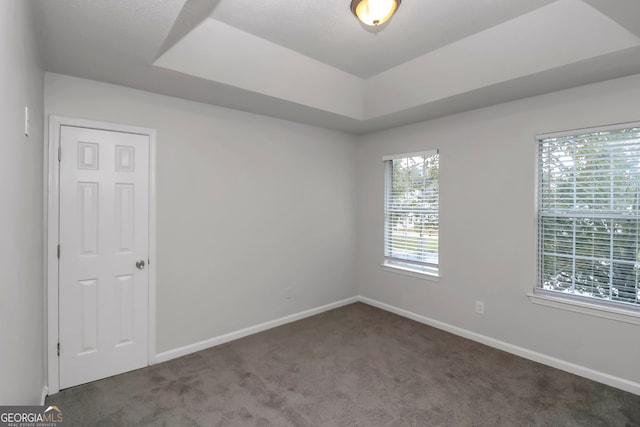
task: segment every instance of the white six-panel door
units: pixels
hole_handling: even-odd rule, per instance
[[[149,136],[67,126],[61,126],[60,192],[59,326],[60,353],[59,364],[60,388],[65,388],[146,366],[148,359],[148,302],[149,280],[147,265],[149,253]]]

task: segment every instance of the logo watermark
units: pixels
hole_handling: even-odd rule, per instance
[[[64,417],[59,407],[55,406],[48,406],[0,406],[0,427],[59,427],[63,426]]]

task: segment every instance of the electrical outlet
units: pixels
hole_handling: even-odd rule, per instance
[[[477,314],[484,314],[484,302],[480,301],[476,301],[475,304],[475,310]]]

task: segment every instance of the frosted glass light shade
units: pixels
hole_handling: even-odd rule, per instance
[[[360,21],[366,25],[375,26],[382,24],[389,20],[393,15],[401,3],[401,0],[352,0],[351,7],[352,12],[357,16]]]

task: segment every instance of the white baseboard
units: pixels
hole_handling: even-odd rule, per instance
[[[45,400],[48,394],[48,387],[45,385],[43,388],[41,395],[40,401],[40,405],[43,406],[45,404]]]
[[[359,297],[356,296],[319,307],[290,315],[223,335],[181,347],[156,354],[154,363],[160,363],[203,350],[260,332],[279,326],[299,320],[359,301]]]
[[[199,342],[156,354],[154,363],[159,363],[200,351],[260,332],[356,302],[361,302],[401,316],[451,333],[512,354],[580,376],[635,394],[640,395],[640,384],[629,380],[608,374],[521,347],[483,335],[433,319],[363,296],[356,296],[270,321]],[[47,394],[46,386],[43,390],[42,403]]]
[[[358,300],[363,303],[379,308],[416,321],[486,345],[546,365],[583,377],[632,393],[640,395],[640,383],[635,382],[598,371],[517,346],[439,321],[393,306],[365,297],[359,295]]]

